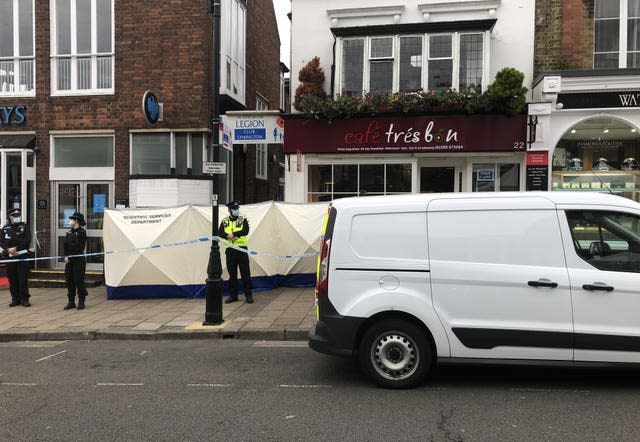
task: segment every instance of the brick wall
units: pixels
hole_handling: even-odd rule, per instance
[[[593,68],[594,5],[594,0],[536,0],[536,26],[534,64],[534,76],[549,70],[587,69]]]
[[[61,130],[85,131],[100,129],[114,130],[115,136],[115,199],[128,199],[129,157],[129,130],[134,129],[147,129],[152,127],[145,121],[141,107],[142,96],[147,89],[153,90],[160,102],[164,103],[164,122],[157,123],[153,128],[208,128],[210,115],[212,16],[205,13],[205,3],[191,0],[166,0],[162,2],[149,2],[115,0],[115,94],[107,96],[50,97],[50,0],[35,0],[36,78],[36,98],[0,98],[0,106],[26,105],[26,123],[18,127],[1,126],[0,133],[15,131],[36,131],[38,150],[36,157],[36,200],[49,200],[49,210],[36,210],[37,227],[44,250],[49,250],[51,217],[53,198],[48,172],[50,157],[50,131]]]

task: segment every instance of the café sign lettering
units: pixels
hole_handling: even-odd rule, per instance
[[[7,125],[21,125],[25,123],[25,111],[26,107],[23,105],[19,105],[15,106],[4,106],[0,107],[0,126]]]
[[[290,119],[286,121],[287,133],[284,149],[285,153],[295,153],[299,151],[306,153],[378,153],[463,152],[522,151],[526,150],[526,116],[520,115],[511,117],[496,115],[482,115],[478,116],[420,116],[369,118],[353,118],[329,121],[325,120]]]

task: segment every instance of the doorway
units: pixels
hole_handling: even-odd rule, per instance
[[[420,193],[444,193],[455,192],[455,167],[420,167]]]
[[[55,230],[56,257],[64,254],[64,241],[66,233],[70,228],[69,216],[77,211],[85,215],[87,237],[86,254],[99,253],[104,251],[102,235],[104,213],[104,209],[112,205],[113,182],[75,181],[55,182],[55,189],[56,201]],[[97,255],[87,256],[87,270],[103,270],[104,254]],[[58,259],[55,267],[64,267],[64,259]]]

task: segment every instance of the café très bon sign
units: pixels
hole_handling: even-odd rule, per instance
[[[287,135],[284,147],[285,153],[295,153],[299,151],[309,153],[372,153],[465,152],[526,151],[526,115],[513,116],[493,115],[463,116],[454,116],[419,116],[368,118],[353,118],[329,121],[325,120],[291,119],[286,121]]]

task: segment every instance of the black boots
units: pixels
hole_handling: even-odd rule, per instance
[[[75,301],[75,297],[73,296],[68,296],[68,303],[64,306],[64,310],[68,310],[76,307]]]
[[[77,307],[78,310],[83,310],[85,307],[85,299],[84,297],[80,297],[79,300]]]
[[[23,299],[21,303],[22,306],[25,307],[30,307],[31,305],[28,299]]]
[[[239,301],[237,295],[233,296],[234,295],[230,295],[225,301],[226,305],[227,304]]]
[[[246,302],[247,304],[251,304],[255,301],[253,299],[252,294],[247,294],[246,296],[245,294]]]

